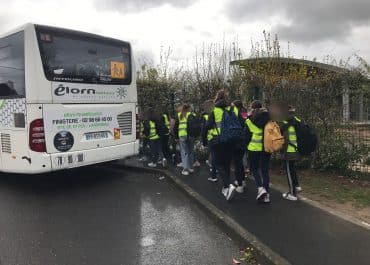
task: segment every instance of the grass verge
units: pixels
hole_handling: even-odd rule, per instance
[[[300,185],[303,189],[302,195],[325,205],[362,220],[370,224],[370,178],[365,176],[360,176],[356,178],[350,178],[338,175],[319,172],[315,172],[310,170],[306,170],[302,171],[298,171]],[[272,174],[272,183],[282,189],[287,189],[287,181],[284,173],[277,170],[274,170]]]

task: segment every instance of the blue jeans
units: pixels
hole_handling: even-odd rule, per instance
[[[193,168],[194,158],[194,139],[190,137],[184,136],[186,137],[180,137],[179,141],[180,143],[181,160],[183,165],[183,168],[186,170],[192,169]]]
[[[216,160],[215,150],[214,146],[210,145],[209,148],[210,155],[211,159],[211,175],[214,179],[215,178],[217,177],[217,173]]]
[[[269,184],[270,180],[269,173],[269,164],[271,155],[267,153],[263,152],[258,152],[249,151],[248,156],[249,160],[249,164],[251,173],[255,179],[256,184],[258,188],[260,187],[264,187],[268,193],[269,191]],[[261,176],[262,174],[262,178],[261,180]]]

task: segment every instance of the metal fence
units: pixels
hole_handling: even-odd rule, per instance
[[[355,147],[361,149],[362,153],[361,157],[358,161],[354,162],[350,165],[350,169],[356,172],[362,172],[360,173],[370,174],[370,123],[349,123],[344,126],[341,130],[342,135],[346,138],[347,143],[351,149]]]

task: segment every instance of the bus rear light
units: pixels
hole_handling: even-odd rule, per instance
[[[32,136],[32,138],[44,138],[45,136],[45,134],[43,133],[33,133]]]
[[[31,150],[37,152],[46,152],[45,136],[44,131],[44,124],[43,119],[35,119],[37,120],[33,120],[30,124],[29,139],[29,145]]]

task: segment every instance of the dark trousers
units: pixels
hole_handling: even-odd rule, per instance
[[[223,181],[223,187],[225,188],[229,187],[230,183],[231,183],[230,178],[230,172],[231,162],[234,161],[235,172],[235,176],[237,180],[239,185],[242,185],[243,175],[244,177],[243,157],[244,153],[242,145],[236,141],[235,143],[221,144],[217,144],[213,146],[215,152],[216,166],[219,173]]]
[[[255,180],[257,187],[263,187],[265,188],[268,193],[269,191],[269,184],[270,180],[269,173],[269,164],[271,155],[267,153],[263,152],[248,151],[249,164],[251,173],[255,179]]]
[[[141,148],[139,150],[139,155],[142,156],[149,156],[150,152],[150,141],[149,139],[145,137],[146,138],[141,139],[142,143]]]
[[[214,146],[210,145],[209,148],[211,163],[211,176],[214,178],[218,177],[217,176],[217,172],[216,157],[215,150]]]
[[[161,137],[161,147],[164,158],[166,158],[168,160],[172,159],[171,158],[171,152],[169,146],[169,135],[165,135]]]
[[[243,159],[245,152],[243,147],[241,148],[236,148],[233,152],[233,157],[232,157],[234,164],[235,174],[235,178],[237,181],[239,186],[241,186],[243,181],[245,177],[244,170]]]
[[[161,147],[161,143],[160,139],[155,139],[157,140],[150,140],[151,157],[151,161],[154,163],[157,163],[159,158],[159,154]]]
[[[296,195],[296,187],[299,186],[297,174],[295,166],[295,161],[293,160],[286,160],[285,162],[285,166],[286,172],[289,188],[289,192],[294,195]]]

